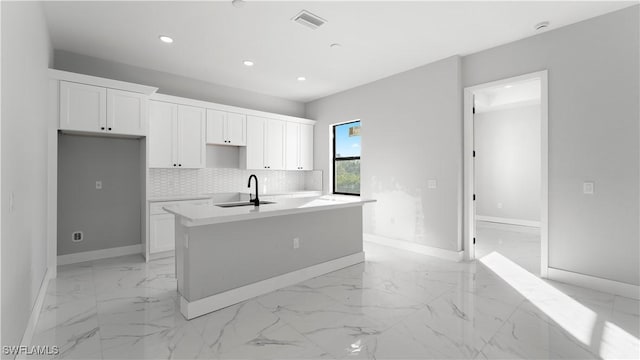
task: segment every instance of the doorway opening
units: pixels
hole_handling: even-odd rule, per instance
[[[547,102],[547,72],[544,71],[465,88],[465,156],[465,197],[464,250],[466,259],[471,260],[496,252],[508,258],[528,271],[546,278],[548,265],[547,210],[548,175]]]

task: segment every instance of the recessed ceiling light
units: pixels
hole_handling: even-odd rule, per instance
[[[248,67],[254,66],[254,62],[249,60],[245,60],[244,59],[243,64]]]
[[[240,8],[244,7],[245,3],[245,1],[241,0],[232,0],[232,5],[237,8]]]
[[[301,76],[300,76],[296,79],[299,81],[304,81],[307,79],[305,77]]]
[[[329,45],[331,46],[329,47],[336,49],[341,47],[342,45],[338,43],[333,43]]]
[[[534,28],[537,31],[542,30],[548,27],[549,27],[550,23],[548,21],[544,21],[535,25]]]
[[[168,36],[162,35],[158,37],[162,42],[167,43],[173,43],[174,39]]]
[[[513,87],[513,85],[507,85],[503,87],[506,89],[508,89]]]

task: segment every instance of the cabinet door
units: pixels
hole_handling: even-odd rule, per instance
[[[158,101],[149,101],[149,133],[147,138],[149,150],[149,168],[172,168],[177,166],[177,145],[176,141],[177,123],[177,105]]]
[[[313,170],[313,158],[314,136],[314,126],[306,124],[300,124],[299,139],[299,165],[302,170]]]
[[[205,154],[206,150],[205,137],[205,109],[190,106],[178,105],[178,130],[177,134],[178,144],[178,167],[183,168],[205,168]]]
[[[206,111],[206,143],[211,144],[226,144],[225,128],[225,124],[227,115],[226,112],[208,109]]]
[[[125,91],[111,89],[107,89],[107,132],[128,135],[137,135],[144,136],[147,132],[147,96],[142,94]]]
[[[150,254],[166,251],[174,250],[175,244],[175,217],[171,214],[162,214],[158,215],[154,215],[150,216]]]
[[[268,169],[275,170],[284,170],[284,157],[285,125],[285,121],[268,119],[267,123],[265,141],[266,145],[265,149],[266,157],[266,165]]]
[[[226,139],[230,145],[242,146],[246,145],[246,115],[242,114],[232,113],[227,113],[226,132]]]
[[[286,122],[285,151],[285,170],[299,170],[300,166],[299,157],[300,151],[300,124],[292,122]]]
[[[60,81],[60,129],[93,132],[102,132],[106,131],[106,100],[107,94],[106,88],[63,81]]]
[[[266,167],[264,149],[265,145],[265,131],[266,119],[253,116],[247,116],[246,141],[246,169],[263,169]]]

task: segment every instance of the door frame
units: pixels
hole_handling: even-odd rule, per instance
[[[463,148],[464,154],[463,158],[464,166],[464,209],[463,240],[464,258],[469,261],[475,259],[475,249],[473,242],[476,233],[475,224],[475,209],[473,197],[475,187],[474,152],[474,116],[473,112],[474,100],[474,94],[480,90],[492,87],[504,85],[515,82],[537,79],[541,81],[541,99],[540,103],[541,111],[540,135],[541,145],[541,212],[540,216],[541,260],[540,277],[548,278],[548,153],[548,70],[535,72],[472,86],[464,88],[464,112],[463,131],[464,143]]]

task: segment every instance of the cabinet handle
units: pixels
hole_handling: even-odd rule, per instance
[[[109,127],[108,130],[111,131],[113,129]]]
[[[177,164],[173,164],[174,167],[178,165]]]
[[[177,165],[181,167],[183,165],[181,164]]]
[[[101,127],[101,130],[105,130],[105,127]]]

